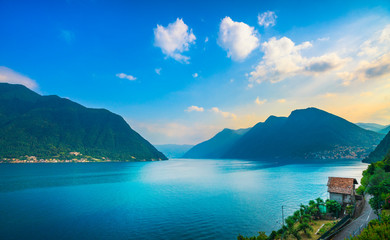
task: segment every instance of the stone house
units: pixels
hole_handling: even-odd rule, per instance
[[[330,200],[334,200],[343,205],[355,203],[355,184],[358,184],[357,180],[354,178],[329,177],[327,185],[328,186],[329,198]]]

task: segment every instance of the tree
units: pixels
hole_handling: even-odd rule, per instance
[[[290,216],[286,218],[287,231],[286,231],[284,236],[286,237],[290,235],[291,235],[297,239],[297,240],[301,240],[301,235],[300,237],[299,232],[300,230],[296,227],[295,226],[295,222],[296,224],[297,220],[294,216]]]
[[[329,198],[326,202],[326,206],[328,210],[330,213],[334,213],[337,217],[338,216],[342,208],[340,204],[337,201],[333,200],[329,200]]]
[[[364,195],[364,193],[366,189],[364,185],[360,185],[356,190],[356,193],[359,195]]]
[[[257,236],[249,237],[245,237],[240,234],[237,238],[237,240],[267,240],[270,238],[264,233],[266,232],[259,232],[259,235]]]
[[[374,173],[375,174],[370,177],[370,180],[367,188],[367,192],[373,196],[369,201],[370,204],[374,210],[376,214],[379,214],[379,211],[384,203],[385,203],[386,194],[390,193],[390,173],[386,173],[383,169],[379,168],[377,168]]]
[[[310,200],[312,201],[309,201],[309,205],[308,210],[310,215],[314,217],[318,217],[320,211],[319,210],[319,206],[314,200]]]
[[[314,231],[313,230],[312,226],[310,225],[308,221],[303,221],[305,222],[300,223],[297,228],[298,231],[302,231],[309,237],[311,237],[310,232]]]

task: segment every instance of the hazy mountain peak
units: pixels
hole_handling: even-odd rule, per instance
[[[317,108],[310,107],[310,108],[294,110],[288,118],[272,116],[268,117],[266,121],[258,123],[246,132],[235,139],[235,142],[229,141],[227,146],[223,141],[226,137],[226,131],[222,131],[209,140],[193,147],[186,155],[188,157],[196,156],[200,158],[207,158],[212,156],[216,156],[222,158],[241,158],[248,159],[271,158],[278,158],[282,157],[289,158],[356,158],[361,157],[380,141],[382,135],[362,129],[342,118]],[[198,151],[200,146],[207,147],[207,151]],[[212,146],[218,146],[217,155],[213,155],[215,148]]]

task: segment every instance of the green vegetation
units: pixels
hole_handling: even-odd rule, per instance
[[[263,232],[259,232],[259,235],[257,236],[249,237],[245,237],[241,235],[240,235],[236,238],[239,240],[267,240],[270,238]]]
[[[372,220],[367,228],[363,230],[361,234],[353,238],[355,240],[381,240],[390,239],[390,215],[388,214],[390,207],[390,134],[389,132],[374,152],[377,152],[374,154],[370,154],[369,159],[375,159],[371,156],[379,156],[379,152],[385,153],[382,161],[371,163],[365,171],[363,171],[363,177],[361,181],[362,187],[358,191],[363,192],[373,195],[369,202],[371,206],[379,217],[379,220]]]
[[[326,207],[329,212],[332,213],[337,217],[338,217],[340,212],[341,212],[342,208],[342,207],[338,202],[334,200],[329,200],[329,198],[326,202]]]
[[[258,236],[249,237],[245,237],[240,235],[236,238],[239,240],[270,240],[279,239],[283,236],[284,239],[295,239],[299,240],[304,239],[311,239],[314,231],[314,225],[313,220],[322,218],[322,214],[320,211],[320,205],[326,204],[320,197],[315,200],[311,200],[308,205],[301,204],[299,210],[295,211],[293,215],[287,217],[285,220],[286,225],[285,225],[277,231],[273,231],[268,237],[264,232],[259,232]],[[338,209],[338,206],[331,201],[325,202],[334,208],[334,209]]]
[[[84,156],[99,159],[107,159],[125,161],[133,161],[167,159],[164,155],[158,151],[127,124],[121,116],[112,113],[104,109],[90,109],[69,100],[55,96],[42,96],[21,85],[14,85],[0,82],[0,160],[6,158],[21,158],[25,156],[34,156],[39,159],[67,159],[70,152],[79,152]]]
[[[323,227],[318,231],[318,235],[322,235],[336,225],[338,221],[334,221],[326,223],[325,223]]]
[[[363,230],[360,235],[355,237],[351,238],[351,240],[389,240],[390,238],[390,215],[383,214],[380,218],[380,220],[374,220],[370,221],[368,227]]]
[[[368,166],[367,170],[363,171],[363,177],[361,183],[367,194],[373,195],[369,202],[372,207],[377,214],[379,214],[379,211],[382,207],[389,208],[390,190],[390,156],[388,155],[383,161],[375,162],[377,163],[372,163]]]
[[[387,134],[382,140],[379,144],[375,149],[374,151],[370,153],[368,157],[363,160],[363,162],[369,163],[373,163],[384,159],[385,157],[390,155],[390,134]]]

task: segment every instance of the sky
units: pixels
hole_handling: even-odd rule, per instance
[[[208,139],[224,128],[247,128],[266,120],[269,115],[288,116],[292,110],[310,107],[317,107],[353,122],[371,122],[385,125],[390,124],[390,0],[319,1],[192,1],[140,1],[92,0],[36,1],[0,0],[0,82],[19,83],[43,95],[57,95],[93,108],[105,108],[122,116],[130,126],[153,144],[196,144]]]

